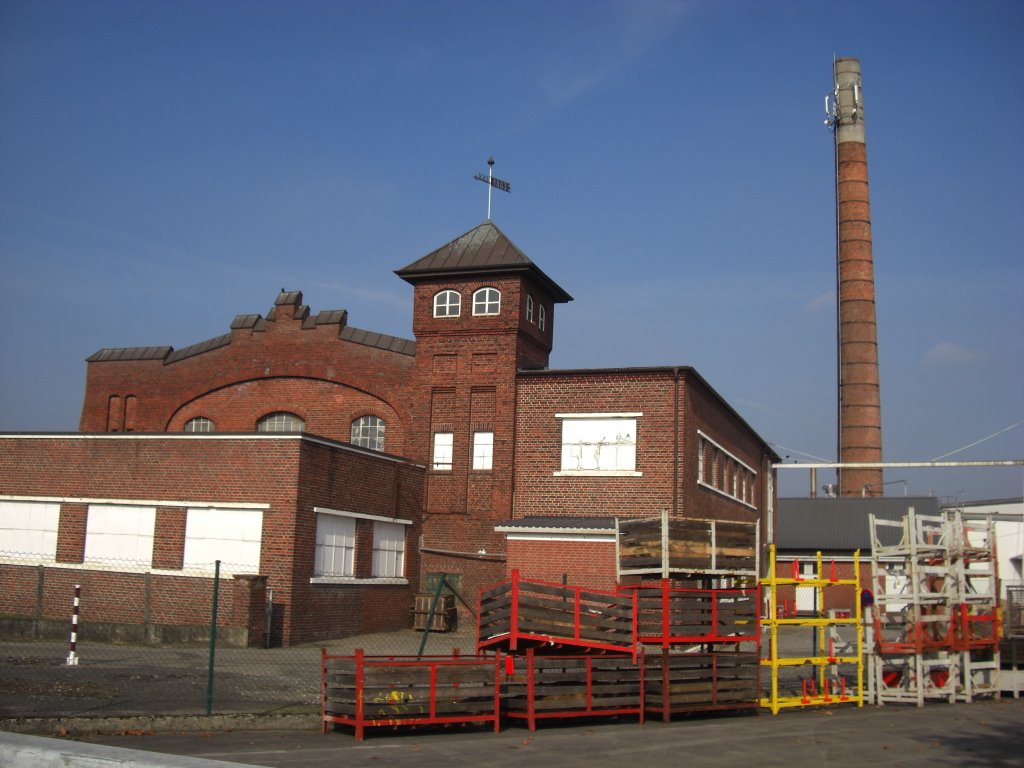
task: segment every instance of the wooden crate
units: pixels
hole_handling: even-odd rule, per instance
[[[457,613],[454,595],[448,594],[440,595],[437,599],[433,619],[430,618],[430,608],[436,596],[432,594],[419,594],[414,597],[413,620],[413,628],[420,631],[428,629],[428,619],[430,624],[429,629],[435,632],[446,632],[455,629],[457,622]]]
[[[758,586],[736,589],[708,589],[681,586],[667,579],[654,583],[644,583],[619,588],[622,593],[634,592],[637,596],[637,638],[639,643],[657,643],[664,647],[681,644],[731,643],[753,643],[759,646],[760,636],[760,592]]]
[[[666,512],[659,517],[636,520],[616,519],[616,531],[618,575],[659,575],[665,579],[674,574],[728,575],[758,579],[759,537],[757,524],[714,520],[696,520],[669,518]]]
[[[642,658],[644,675],[645,707],[648,713],[661,714],[664,721],[668,722],[673,714],[705,711],[755,709],[759,706],[760,690],[760,666],[759,653],[730,650],[716,650],[710,653],[680,653],[662,649],[644,653]]]
[[[477,649],[498,648],[515,651],[543,643],[550,651],[575,652],[592,649],[627,652],[635,656],[635,596],[631,595],[521,579],[518,570],[513,570],[511,581],[480,592]]]
[[[631,654],[542,656],[530,647],[523,656],[506,656],[506,678],[502,686],[505,713],[508,717],[525,719],[531,731],[536,729],[536,720],[551,718],[570,718],[621,715],[637,715],[642,724],[644,713],[643,681],[641,670]]]
[[[351,656],[335,656],[322,649],[322,727],[325,734],[330,723],[354,726],[356,740],[362,740],[367,727],[460,723],[492,723],[496,733],[500,724],[500,653],[486,657],[398,657],[366,656],[361,649]]]

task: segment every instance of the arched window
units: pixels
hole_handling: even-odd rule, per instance
[[[534,300],[532,295],[528,294],[527,296],[526,309],[526,318],[528,322],[533,323],[534,321]]]
[[[303,419],[292,413],[280,411],[269,414],[261,418],[257,423],[257,430],[260,432],[303,432],[305,427]]]
[[[495,315],[499,314],[500,308],[500,293],[497,289],[488,287],[477,290],[473,295],[473,315]]]
[[[184,426],[184,431],[188,433],[209,433],[215,431],[215,426],[213,421],[205,417],[196,417],[187,421]]]
[[[546,330],[546,311],[544,305],[538,305],[538,328],[542,331]]]
[[[456,317],[460,315],[461,297],[459,293],[453,290],[444,290],[434,295],[434,307],[433,311],[434,317]]]
[[[385,427],[385,422],[377,416],[367,415],[354,420],[351,425],[351,444],[360,446],[379,451],[384,451]]]

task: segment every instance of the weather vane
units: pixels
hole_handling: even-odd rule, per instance
[[[494,177],[492,173],[494,162],[493,157],[489,157],[487,162],[488,166],[488,172],[486,176],[481,173],[476,174],[473,178],[488,184],[487,220],[491,220],[491,191],[495,188],[508,193],[511,193],[511,186],[509,182]]]

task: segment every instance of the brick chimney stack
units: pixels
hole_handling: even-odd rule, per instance
[[[859,60],[842,57],[834,62],[834,100],[831,121],[835,137],[837,236],[838,344],[838,434],[840,462],[882,462],[881,410],[871,226],[866,152],[864,103]],[[839,469],[839,496],[883,495],[883,472],[879,469]]]

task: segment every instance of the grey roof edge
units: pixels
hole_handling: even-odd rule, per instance
[[[169,354],[164,360],[165,364],[169,364],[229,345],[231,342],[231,334],[229,333],[176,350]]]
[[[150,346],[144,347],[102,348],[85,359],[88,363],[98,362],[143,361],[163,360],[174,351],[172,346]]]
[[[350,342],[411,356],[415,356],[416,342],[411,340],[361,329],[346,325],[339,331],[339,338]]]
[[[496,526],[495,530],[501,532],[509,531],[568,532],[612,533],[615,529],[615,517],[560,515],[535,515],[507,521]]]

